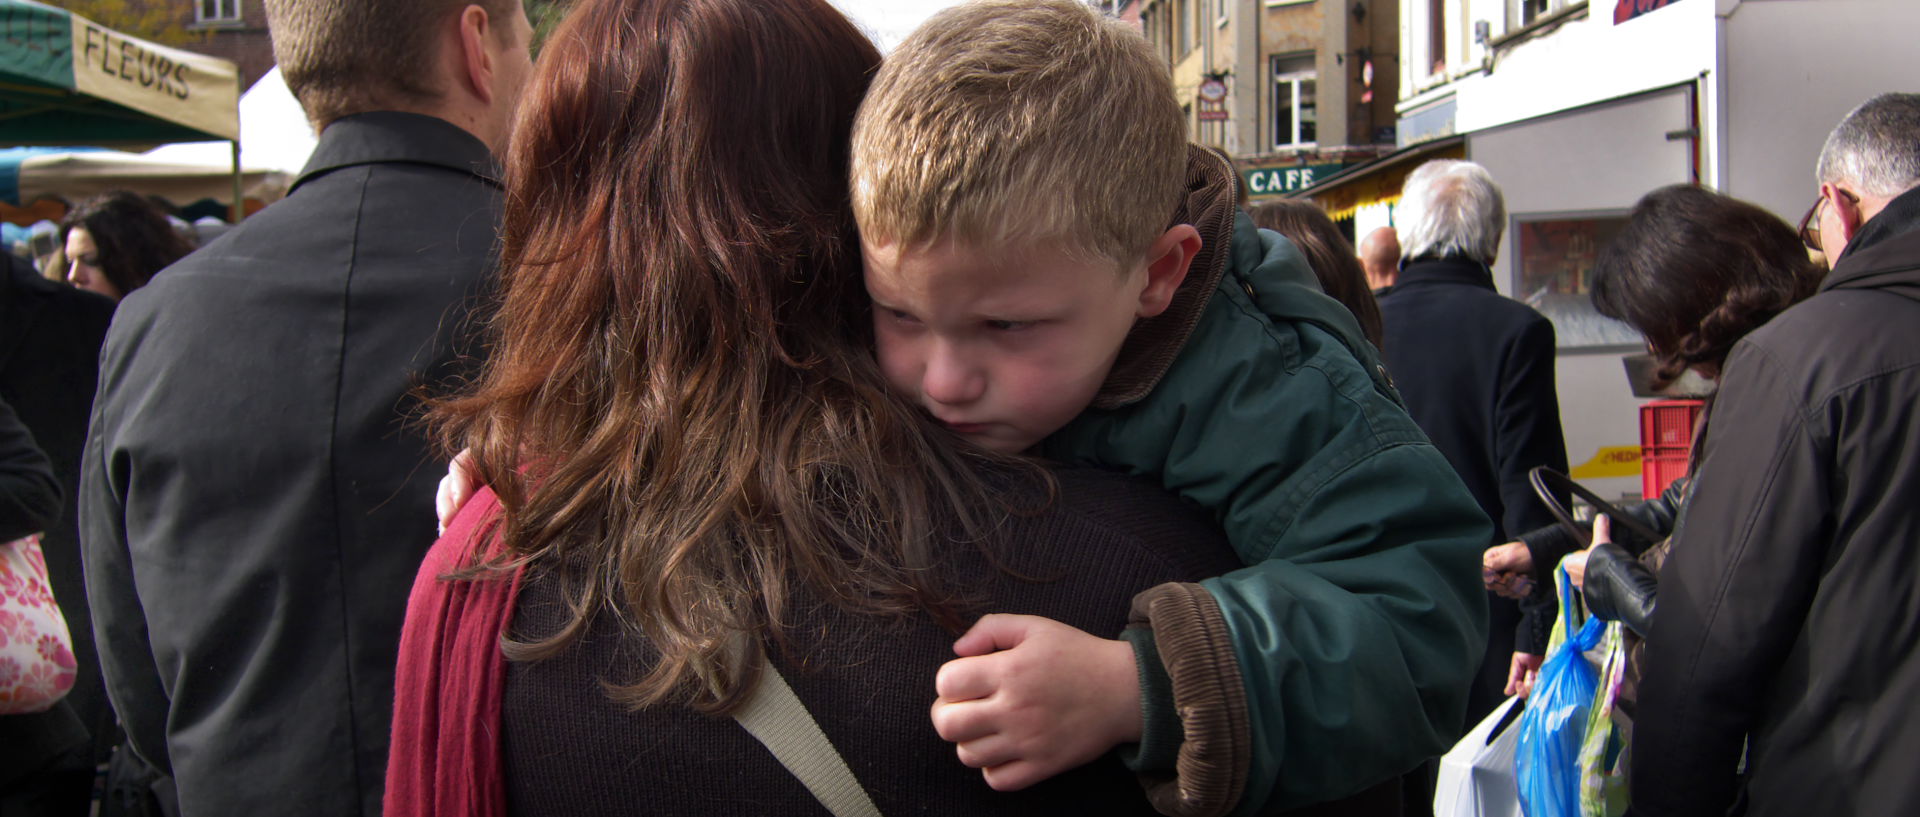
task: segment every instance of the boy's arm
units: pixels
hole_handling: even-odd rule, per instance
[[[1254,304],[1236,274],[1226,277],[1172,369],[1143,401],[1120,409],[1088,412],[1046,442],[1048,457],[1111,467],[1158,479],[1165,487],[1215,511],[1248,568],[1202,584],[1218,605],[1240,672],[1252,732],[1238,814],[1343,798],[1404,772],[1449,747],[1463,726],[1466,691],[1487,641],[1480,557],[1491,536],[1490,524],[1444,459],[1348,348],[1317,326],[1275,321]],[[1143,731],[1149,746],[1168,720],[1149,706]],[[1143,775],[1172,774],[1177,769],[1141,766]],[[1208,758],[1207,767],[1232,766],[1234,757]],[[1160,643],[1161,663],[1174,664],[1173,650]]]

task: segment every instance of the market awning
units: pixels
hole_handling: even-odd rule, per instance
[[[238,138],[238,74],[234,63],[140,40],[61,9],[30,0],[0,0],[0,143],[16,145],[66,144],[126,145]]]
[[[1444,158],[1465,159],[1465,136],[1454,136],[1410,146],[1374,160],[1345,168],[1338,173],[1319,180],[1313,185],[1294,193],[1292,197],[1310,199],[1336,220],[1350,217],[1361,207],[1397,201],[1406,176],[1426,160]]]
[[[208,162],[195,163],[109,150],[23,148],[0,150],[0,202],[24,206],[44,197],[56,196],[76,201],[87,197],[121,189],[162,197],[181,207],[207,198],[231,204],[234,177],[230,166]],[[267,203],[279,199],[290,180],[290,174],[258,168],[246,168],[241,172],[244,197]]]

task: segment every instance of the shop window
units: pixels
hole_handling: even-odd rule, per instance
[[[241,21],[241,0],[196,0],[196,22],[200,24],[217,24],[236,23]]]
[[[1446,59],[1445,0],[1428,0],[1428,11],[1426,19],[1428,35],[1428,55],[1429,75],[1442,75],[1445,71]],[[1525,2],[1530,0],[1515,0],[1519,2]]]
[[[1276,56],[1271,59],[1271,69],[1273,77],[1273,120],[1272,127],[1274,148],[1295,148],[1313,146],[1317,140],[1317,107],[1315,57],[1311,54],[1294,56]]]

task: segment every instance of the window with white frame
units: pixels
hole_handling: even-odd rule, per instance
[[[1312,146],[1317,140],[1316,68],[1314,54],[1271,57],[1273,113],[1272,128],[1274,148],[1294,148]]]
[[[1507,0],[1507,30],[1511,31],[1532,24],[1540,19],[1584,0]]]
[[[1195,15],[1195,5],[1187,0],[1176,0],[1174,7],[1174,26],[1177,34],[1176,51],[1176,58],[1182,58],[1192,50],[1194,42],[1194,32],[1193,19]]]
[[[241,0],[196,0],[196,23],[206,24],[239,22],[241,18]]]

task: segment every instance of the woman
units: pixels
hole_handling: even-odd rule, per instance
[[[129,191],[115,191],[83,201],[60,222],[65,255],[69,263],[68,280],[76,287],[118,299],[146,284],[154,274],[192,251],[192,245],[174,229],[162,212],[144,197]]]
[[[1291,240],[1305,255],[1324,292],[1346,307],[1354,315],[1366,337],[1377,348],[1383,348],[1383,322],[1378,303],[1369,286],[1365,272],[1351,244],[1321,208],[1307,201],[1284,199],[1260,205],[1249,213],[1257,227],[1275,231]]]
[[[1657,190],[1638,201],[1622,231],[1601,252],[1591,281],[1593,302],[1598,312],[1640,330],[1657,364],[1656,378],[1669,382],[1688,370],[1715,380],[1735,342],[1814,291],[1822,274],[1791,227],[1760,207],[1699,187],[1678,184]],[[1626,537],[1614,544],[1604,517],[1596,526],[1595,547],[1584,552],[1571,533],[1555,525],[1520,535],[1520,540],[1491,548],[1485,557],[1490,589],[1513,596],[1514,576],[1531,573],[1535,589],[1512,666],[1507,693],[1526,695],[1543,658],[1553,615],[1551,570],[1571,553],[1568,566],[1594,614],[1624,623],[1642,637],[1652,617],[1656,592],[1652,571],[1634,559],[1658,544]],[[1685,478],[1675,481],[1664,494],[1620,509],[1661,534],[1670,534],[1691,486]],[[1711,398],[1695,434],[1695,452],[1706,434]]]
[[[491,320],[492,357],[469,392],[438,403],[433,416],[489,489],[467,503],[426,561],[411,598],[399,667],[387,814],[791,813],[818,809],[811,794],[732,720],[767,676],[783,675],[882,812],[1151,813],[1146,797],[1119,764],[1099,761],[1018,793],[996,793],[955,759],[926,716],[934,676],[960,626],[983,605],[1048,616],[1092,632],[1119,632],[1128,598],[1159,582],[1205,577],[1237,566],[1216,530],[1166,495],[1105,474],[1057,472],[970,448],[891,394],[870,353],[870,322],[845,187],[849,126],[880,55],[827,0],[582,0],[550,40],[524,102],[508,158],[500,305]]]

